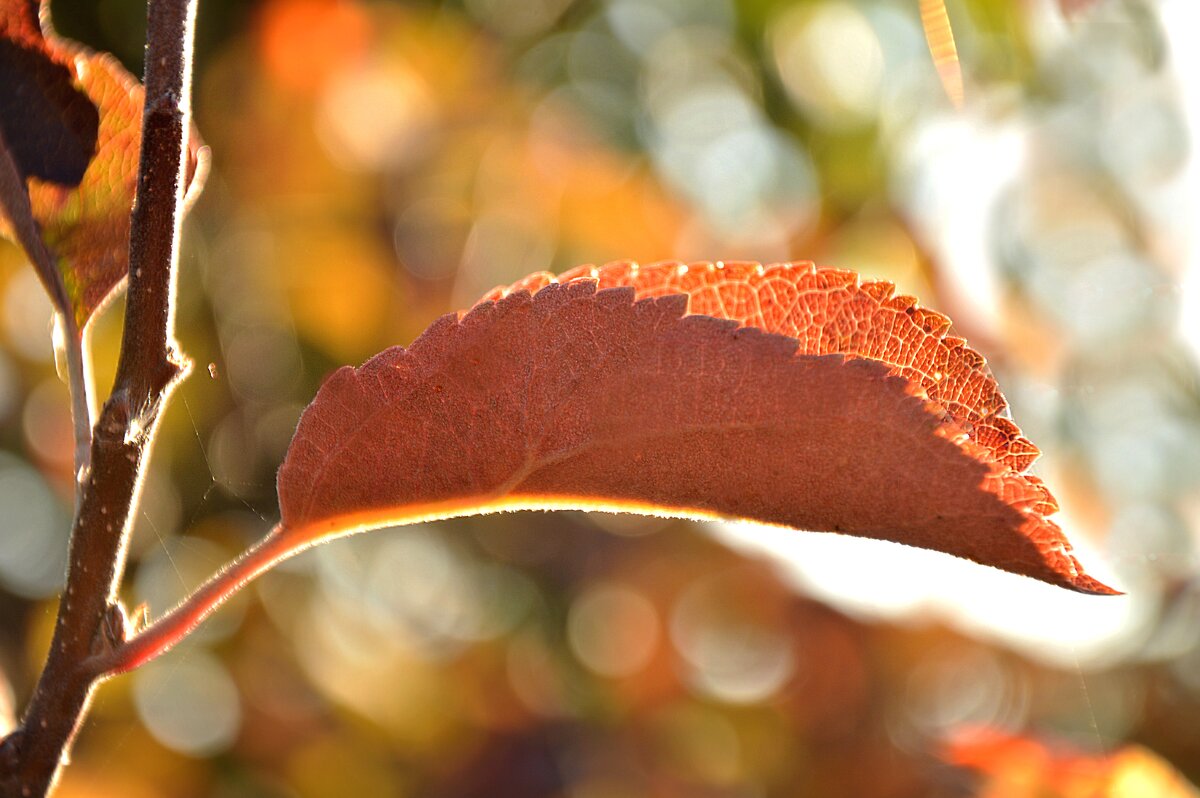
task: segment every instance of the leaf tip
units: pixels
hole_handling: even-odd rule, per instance
[[[1118,590],[1101,582],[1083,572],[1081,566],[1076,576],[1071,580],[1070,587],[1078,592],[1090,595],[1119,596],[1126,595],[1124,591]],[[1072,557],[1078,567],[1078,561]]]

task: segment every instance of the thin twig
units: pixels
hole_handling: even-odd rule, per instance
[[[41,796],[51,789],[88,707],[98,676],[84,665],[91,657],[124,641],[113,637],[125,629],[117,594],[124,571],[128,536],[147,458],[162,406],[189,368],[178,353],[173,330],[173,306],[181,215],[186,141],[190,112],[191,56],[196,0],[150,0],[142,141],[136,202],[131,223],[129,283],[122,348],[113,390],[101,413],[94,432],[91,462],[71,536],[67,580],[47,661],[20,729],[0,745],[0,796]]]
[[[55,265],[55,259],[45,242],[33,213],[27,186],[0,130],[0,206],[12,226],[17,239],[25,251],[48,294],[59,318],[64,334],[75,441],[74,463],[76,504],[77,510],[81,496],[81,486],[89,466],[93,423],[87,365],[84,349],[83,333],[78,324],[61,273]]]
[[[87,356],[84,333],[75,323],[71,314],[59,316],[63,329],[68,381],[71,396],[75,446],[75,483],[76,509],[78,509],[82,496],[82,489],[89,471],[94,417],[90,379],[90,362]]]

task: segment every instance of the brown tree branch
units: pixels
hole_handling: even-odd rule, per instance
[[[0,747],[0,796],[36,796],[48,794],[69,751],[100,677],[88,664],[93,656],[123,642],[124,619],[117,595],[125,564],[131,513],[137,502],[145,464],[159,415],[167,397],[189,368],[177,351],[173,330],[173,306],[182,206],[186,137],[189,122],[191,59],[196,0],[150,0],[145,84],[146,94],[137,195],[131,227],[128,295],[122,348],[114,387],[94,430],[90,467],[72,532],[67,579],[48,659],[22,724]]]

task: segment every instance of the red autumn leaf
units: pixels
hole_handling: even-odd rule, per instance
[[[1135,796],[1153,796],[1157,798],[1200,798],[1200,793],[1173,767],[1153,752],[1141,746],[1130,744],[1105,752],[1088,752],[1063,743],[1055,743],[985,727],[962,729],[943,745],[942,756],[946,761],[978,772],[983,779],[976,794],[982,798],[1131,798]]]
[[[980,356],[944,332],[950,323],[881,283],[859,283],[854,274],[797,263],[763,268],[756,264],[622,265],[567,272],[556,285],[548,274],[533,275],[508,290],[498,290],[467,314],[444,316],[407,349],[389,349],[357,369],[342,368],[329,379],[304,414],[278,476],[282,521],[269,547],[274,552],[360,529],[502,510],[567,508],[640,512],[699,518],[727,517],[890,540],[934,549],[1085,592],[1114,592],[1083,573],[1061,531],[1045,517],[1056,506],[1040,480],[1022,473],[1037,452],[1002,415],[1007,408]]]
[[[628,285],[635,289],[637,298],[683,294],[689,296],[689,312],[733,320],[740,324],[798,339],[802,355],[850,354],[887,363],[901,376],[919,385],[977,444],[989,450],[991,457],[1016,472],[1025,472],[1040,452],[1007,417],[1008,406],[982,356],[956,337],[946,335],[951,323],[944,315],[918,306],[913,296],[894,296],[894,285],[884,281],[860,281],[855,272],[833,269],[817,269],[810,263],[775,264],[766,268],[756,263],[686,264],[671,262],[643,266],[625,260],[598,267],[580,266],[557,277],[547,272],[534,273],[510,287],[493,289],[482,301],[494,300],[519,289],[533,293],[552,283],[595,278],[600,289]],[[1051,496],[1034,480],[1046,504],[1040,510],[1046,515],[1058,510]]]
[[[26,177],[33,216],[56,261],[79,328],[122,282],[127,272],[130,213],[136,189],[144,95],[141,85],[110,54],[96,53],[79,44],[56,36],[50,26],[47,0],[0,0],[0,109],[5,137],[16,162]],[[189,137],[189,186],[199,168],[201,140],[193,129]],[[11,222],[0,215],[0,234],[13,238]]]

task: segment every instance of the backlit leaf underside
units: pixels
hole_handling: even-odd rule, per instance
[[[79,44],[56,36],[50,26],[46,2],[42,2],[40,22],[38,18],[39,3],[28,0],[0,0],[0,38],[23,53],[40,56],[69,71],[75,87],[98,109],[99,123],[91,158],[80,178],[66,181],[39,178],[36,171],[26,170],[33,214],[57,262],[78,324],[81,328],[124,279],[127,272],[130,214],[136,189],[144,92],[137,80],[111,55],[94,52]],[[63,151],[61,138],[45,142],[43,158],[60,164],[64,158],[77,159],[75,147]],[[200,141],[193,128],[189,136],[188,180],[196,174]],[[10,224],[0,215],[0,234],[10,236]],[[16,75],[3,75],[4,81],[17,81]]]
[[[517,290],[535,293],[547,284],[583,279],[596,279],[599,288],[633,286],[638,298],[683,294],[689,297],[688,313],[714,316],[797,339],[802,355],[850,354],[887,363],[898,374],[922,387],[927,397],[942,406],[953,420],[996,460],[1014,471],[1023,472],[1038,458],[1039,451],[1007,417],[1008,406],[983,357],[959,338],[946,334],[952,322],[941,314],[918,306],[915,297],[894,294],[895,286],[887,281],[861,281],[855,272],[824,268],[805,262],[770,265],[741,262],[685,264],[674,262],[640,265],[627,260],[596,267],[584,265],[557,276],[547,272],[533,273],[510,287],[493,289],[482,301],[492,301]],[[1058,509],[1044,489],[1046,504],[1042,511],[1047,514]]]
[[[1113,592],[1084,574],[1061,531],[1044,516],[1055,508],[1044,485],[1021,472],[1037,452],[1001,414],[1006,407],[980,356],[944,333],[949,323],[880,283],[859,283],[854,274],[799,264],[764,267],[752,264],[621,264],[580,268],[557,279],[539,274],[496,293],[466,314],[443,317],[409,347],[389,349],[357,369],[343,368],[330,377],[304,415],[278,476],[282,524],[274,534],[297,546],[360,529],[499,510],[568,508],[641,512],[699,518],[741,518],[805,529],[835,531],[934,549],[1085,592]]]

